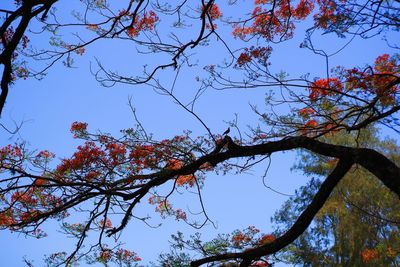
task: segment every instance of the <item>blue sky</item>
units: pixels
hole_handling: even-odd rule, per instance
[[[43,80],[18,80],[11,90],[2,118],[3,124],[11,128],[14,122],[24,122],[18,134],[12,135],[0,130],[0,145],[25,140],[32,149],[47,149],[55,153],[60,158],[69,156],[80,142],[72,138],[69,129],[72,121],[83,121],[89,123],[89,129],[93,131],[99,130],[117,135],[120,129],[133,127],[134,121],[127,102],[130,96],[140,119],[146,129],[160,139],[180,134],[185,130],[192,130],[194,135],[205,135],[204,129],[190,114],[186,113],[168,97],[158,94],[151,88],[144,86],[117,85],[111,88],[101,87],[90,72],[90,63],[95,64],[95,58],[99,59],[103,64],[127,73],[131,70],[136,70],[144,64],[152,64],[154,58],[137,55],[134,48],[125,42],[106,41],[88,47],[84,56],[75,56],[74,68],[67,68],[59,63],[52,67]],[[287,198],[263,187],[262,177],[265,166],[259,166],[248,174],[211,175],[207,177],[203,191],[204,202],[209,216],[218,226],[217,230],[211,225],[207,225],[200,231],[210,238],[219,233],[227,233],[253,225],[267,233],[271,230],[270,218],[273,214]],[[265,89],[260,89],[249,90],[209,91],[198,101],[196,111],[214,133],[222,133],[227,127],[226,122],[235,118],[234,113],[238,114],[239,125],[245,130],[247,125],[255,125],[260,122],[248,104],[254,104],[260,107],[264,105]],[[0,232],[0,266],[23,266],[20,259],[25,255],[40,265],[41,256],[60,250],[71,248],[72,240],[67,240],[57,232],[57,223],[52,221],[47,224],[49,237],[39,240],[4,231]],[[162,226],[152,229],[140,222],[132,221],[129,227],[123,232],[122,241],[126,243],[126,247],[135,251],[146,261],[155,261],[159,252],[167,251],[169,236],[179,230],[189,234],[197,231],[182,222],[177,222],[172,219],[163,220],[155,214],[152,221],[156,225],[162,221]],[[273,70],[277,72],[286,71],[293,77],[308,73],[313,77],[323,77],[325,72],[325,60],[298,46],[304,36],[301,31],[294,39],[275,47],[271,60]],[[176,94],[185,101],[191,100],[199,85],[194,78],[198,75],[204,75],[200,68],[208,64],[221,64],[226,56],[222,43],[214,38],[207,47],[199,47],[195,56],[198,67],[184,70],[177,83]],[[332,58],[330,63],[332,67],[339,65],[350,67],[372,62],[377,55],[390,51],[382,39],[378,37],[370,40],[361,40],[357,38],[340,53]],[[281,153],[272,156],[272,165],[267,177],[267,184],[276,190],[290,194],[309,179],[299,174],[289,171],[295,160],[295,153]],[[316,40],[317,46],[332,52],[340,48],[349,39],[339,39],[329,35],[325,35]],[[178,199],[180,205],[198,211],[199,205],[188,193]],[[42,36],[32,37],[31,44],[36,46],[47,45],[48,39]],[[162,81],[171,82],[173,71],[168,70],[161,73],[159,77]],[[138,212],[143,215],[153,214],[154,207],[142,205]],[[221,32],[236,48],[245,45],[233,40],[228,31]],[[71,10],[80,1],[72,1],[65,6],[59,5],[59,10]],[[239,4],[251,11],[251,2],[247,1]],[[231,15],[222,9],[225,16]],[[35,66],[36,62],[30,62],[31,66]],[[238,135],[233,131],[232,136]]]

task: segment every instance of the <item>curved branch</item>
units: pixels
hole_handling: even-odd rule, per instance
[[[261,257],[267,255],[277,252],[291,243],[301,235],[308,227],[317,213],[322,207],[338,183],[350,169],[354,162],[349,158],[340,160],[336,167],[323,183],[311,202],[298,218],[291,228],[284,234],[272,242],[240,253],[229,253],[208,257],[191,262],[191,266],[196,267],[209,262],[239,258],[243,260],[240,266],[249,266],[252,261]]]

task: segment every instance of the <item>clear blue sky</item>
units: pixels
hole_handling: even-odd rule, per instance
[[[169,98],[158,94],[148,87],[142,86],[117,85],[111,88],[106,88],[99,85],[91,74],[89,67],[90,63],[95,63],[95,57],[102,61],[104,65],[129,73],[144,64],[152,64],[153,57],[138,56],[132,44],[108,41],[89,46],[84,56],[75,56],[75,68],[67,68],[59,63],[50,69],[47,76],[42,80],[18,80],[11,90],[2,118],[3,124],[11,128],[14,122],[24,122],[20,131],[12,136],[4,131],[0,131],[0,145],[25,140],[32,149],[47,149],[55,153],[60,158],[70,156],[79,142],[73,139],[69,131],[72,121],[83,121],[89,123],[89,129],[93,131],[100,130],[118,135],[120,129],[132,127],[134,123],[132,115],[127,104],[130,97],[145,128],[159,138],[168,138],[188,129],[193,131],[194,135],[204,135],[205,131],[201,126],[190,114],[186,113]],[[263,165],[244,175],[207,176],[203,192],[204,201],[209,217],[219,225],[216,230],[210,224],[199,230],[210,238],[219,233],[227,233],[253,225],[267,233],[272,229],[270,218],[273,214],[287,198],[262,186]],[[227,127],[226,121],[234,119],[234,113],[238,114],[239,124],[245,131],[247,125],[257,125],[258,119],[248,104],[255,104],[262,108],[264,103],[265,89],[250,90],[208,91],[199,101],[196,110],[214,133],[222,133]],[[164,223],[161,227],[153,230],[142,223],[133,221],[123,233],[122,240],[127,243],[126,247],[137,252],[144,262],[155,261],[158,253],[168,251],[168,242],[169,236],[179,230],[189,234],[196,231],[182,222],[177,222],[172,219],[163,220],[153,213],[154,207],[143,205],[138,210],[141,215],[153,214],[153,224]],[[0,232],[0,266],[23,267],[21,258],[25,255],[40,266],[43,255],[60,250],[70,249],[72,242],[56,232],[58,225],[53,220],[48,225],[49,238],[38,240],[4,231]],[[272,67],[277,73],[282,70],[290,73],[292,78],[308,72],[313,77],[323,77],[325,72],[325,62],[323,58],[313,55],[310,51],[298,48],[304,34],[300,32],[293,40],[275,47],[271,61]],[[207,47],[200,47],[197,51],[198,67],[187,70],[179,78],[176,88],[177,95],[182,99],[187,101],[194,95],[199,85],[194,78],[204,65],[221,63],[226,55],[221,42],[213,39]],[[388,52],[385,43],[378,38],[368,40],[360,40],[356,38],[346,49],[330,60],[331,67],[339,65],[350,67],[372,62],[377,55]],[[291,172],[295,157],[294,153],[283,153],[272,156],[272,166],[267,177],[267,184],[278,191],[292,193],[309,178]],[[332,52],[336,50],[348,40],[341,40],[328,36],[324,36],[315,43],[320,47]],[[194,212],[199,211],[198,203],[187,193],[177,200],[176,206],[188,207]],[[58,9],[71,11],[80,1],[63,1],[56,5]],[[32,37],[31,44],[37,46],[48,45],[48,39],[44,37]],[[162,81],[170,81],[173,71],[165,71],[159,76]],[[238,41],[233,41],[228,31],[221,31],[236,49],[240,47]],[[250,12],[252,5],[252,0],[239,3]],[[222,8],[225,17],[236,15],[232,8],[226,11]],[[182,31],[184,38],[191,38],[190,33]],[[0,3],[0,7],[8,4]]]

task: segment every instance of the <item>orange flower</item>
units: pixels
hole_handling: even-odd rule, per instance
[[[86,131],[88,123],[87,125],[87,123],[77,122],[76,121],[72,123],[70,130],[72,132],[77,132]]]
[[[364,263],[367,263],[372,261],[378,258],[379,257],[378,252],[376,249],[365,249],[361,252],[361,256]]]
[[[195,184],[195,176],[191,174],[192,175],[183,175],[178,177],[176,181],[176,183],[179,187],[180,186],[187,184],[191,187],[192,186]]]
[[[106,262],[108,262],[111,258],[112,256],[110,251],[108,250],[105,250],[101,251],[99,256],[99,260]]]
[[[172,159],[168,161],[166,168],[172,170],[177,170],[183,167],[183,162],[177,159]]]
[[[87,27],[88,29],[93,30],[97,30],[98,29],[98,25],[96,24],[88,24]]]
[[[0,227],[9,226],[16,223],[13,217],[12,210],[10,210],[7,212],[0,213]]]
[[[41,178],[37,178],[34,182],[34,185],[37,186],[41,186],[49,183],[48,182],[46,179]]]
[[[298,113],[301,117],[305,118],[309,118],[310,116],[315,114],[315,110],[312,108],[303,108],[299,110]]]
[[[112,228],[112,224],[111,220],[107,218],[107,219],[105,222],[103,218],[100,222],[100,226],[106,228]]]
[[[222,17],[222,14],[217,4],[212,4],[210,8],[207,10],[207,14],[211,17],[212,20],[218,19],[218,18]],[[204,7],[203,5],[202,11],[204,11]]]
[[[137,15],[131,26],[127,31],[128,36],[132,37],[137,37],[141,31],[152,30],[154,29],[155,25],[159,18],[158,17],[155,12],[151,11],[147,13],[145,13],[141,18]]]
[[[273,242],[276,239],[274,235],[270,234],[265,234],[267,235],[262,236],[259,241],[259,244],[262,245]]]
[[[318,126],[318,122],[314,119],[307,121],[305,125],[305,127],[310,128],[316,128]]]
[[[314,101],[321,97],[327,96],[331,96],[343,90],[343,86],[341,82],[336,78],[330,78],[326,79],[320,79],[315,81],[311,84],[309,97],[311,101]]]

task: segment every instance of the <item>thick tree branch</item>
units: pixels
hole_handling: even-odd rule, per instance
[[[322,184],[319,190],[314,197],[312,201],[302,213],[292,227],[284,234],[272,242],[240,253],[227,253],[209,257],[194,261],[191,264],[192,267],[196,267],[206,263],[217,261],[232,259],[242,259],[242,262],[240,266],[249,266],[252,261],[261,257],[267,255],[277,252],[291,243],[301,235],[308,227],[317,213],[322,207],[338,183],[350,169],[354,162],[349,158],[345,158],[340,161],[332,172]]]
[[[50,0],[48,1],[24,1],[22,6],[18,9],[6,19],[0,27],[0,33],[3,45],[3,50],[0,55],[0,64],[4,65],[0,86],[1,87],[0,102],[0,117],[8,95],[9,89],[9,85],[12,81],[12,66],[13,58],[18,46],[26,31],[31,20],[36,16],[42,12],[46,14],[51,7],[58,0]],[[6,40],[5,33],[6,29],[21,15],[21,19],[15,31],[10,40]],[[38,8],[34,10],[34,6],[38,5]]]

